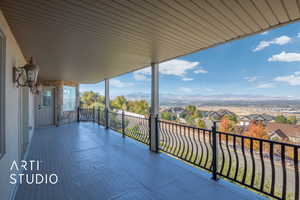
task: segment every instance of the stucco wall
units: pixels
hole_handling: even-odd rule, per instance
[[[12,78],[12,70],[13,66],[19,66],[25,64],[25,60],[23,55],[13,35],[1,10],[0,11],[0,27],[1,31],[5,34],[6,38],[6,88],[6,93],[5,98],[6,102],[5,109],[6,110],[5,114],[6,146],[6,152],[4,156],[0,161],[0,198],[4,200],[8,199],[14,186],[9,184],[10,167],[14,159],[15,160],[19,160],[19,137],[18,130],[19,132],[18,122],[20,113],[18,104],[19,102],[19,91],[14,84]],[[34,119],[30,119],[31,123]],[[32,100],[32,98],[29,99]]]

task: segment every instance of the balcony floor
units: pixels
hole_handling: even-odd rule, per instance
[[[35,133],[28,153],[27,160],[38,160],[42,161],[41,168],[37,173],[46,174],[56,173],[59,178],[59,182],[55,185],[46,184],[36,185],[20,184],[16,193],[16,200],[65,200],[120,199],[124,200],[143,199],[173,200],[178,199],[182,200],[195,199],[214,200],[219,199],[242,200],[264,199],[256,194],[240,187],[222,180],[216,182],[210,179],[211,175],[201,170],[195,168],[162,153],[158,154],[149,151],[148,147],[129,138],[122,138],[121,134],[115,132],[111,130],[106,130],[102,127],[91,123],[79,123],[58,127],[38,129]]]

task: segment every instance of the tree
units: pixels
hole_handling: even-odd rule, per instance
[[[199,110],[198,112],[196,106],[192,105],[187,105],[189,106],[186,106],[184,110],[180,115],[180,117],[184,118],[188,124],[193,125],[195,125],[198,118],[202,118],[202,114]]]
[[[165,112],[167,111],[161,113],[161,118],[165,120],[177,120],[177,117],[173,114],[169,112]]]
[[[280,123],[288,123],[288,121],[286,117],[282,115],[279,115],[275,117],[275,122]]]
[[[149,113],[149,105],[147,101],[143,100],[137,100],[135,101],[128,101],[127,108],[128,106],[128,111],[143,115],[145,115]]]
[[[126,98],[123,96],[118,96],[113,100],[111,100],[110,104],[112,108],[119,110],[127,110],[127,103],[128,103]]]
[[[83,92],[80,98],[80,100],[83,105],[83,107],[85,107],[89,108],[93,107],[95,103],[97,103],[99,99],[99,95],[96,93],[92,91],[85,91],[87,92]]]
[[[161,114],[161,118],[165,120],[171,120],[171,113],[164,111],[166,112],[162,112]]]
[[[196,127],[201,128],[206,128],[206,125],[204,120],[203,120],[200,119],[196,121]]]
[[[228,119],[234,122],[235,123],[237,123],[238,119],[237,121],[237,116],[234,114],[230,114],[232,115],[228,115]]]
[[[185,119],[187,115],[187,111],[185,110],[183,110],[179,115],[179,117]]]
[[[297,120],[296,116],[289,116],[287,119],[288,123],[291,124],[295,124],[293,125],[297,124]]]
[[[224,116],[221,120],[220,127],[220,131],[223,132],[230,132],[230,133],[234,132],[235,128],[235,123],[234,121],[230,119],[230,117],[226,115],[227,116]]]
[[[196,106],[192,105],[189,105],[185,107],[185,109],[188,113],[188,115],[194,115],[195,114],[197,109]]]
[[[245,136],[253,137],[255,138],[268,139],[268,137],[267,132],[263,123],[262,122],[258,122],[254,121],[249,125],[248,131],[245,134]],[[254,140],[253,145],[253,149],[255,150],[259,150],[259,142]],[[246,146],[250,147],[250,140],[248,139],[245,140]]]

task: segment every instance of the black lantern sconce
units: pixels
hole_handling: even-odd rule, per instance
[[[36,65],[35,64],[33,59],[32,56],[27,64],[26,64],[22,67],[14,67],[13,70],[13,80],[17,87],[29,87],[32,93],[37,94],[39,94],[41,88],[40,87],[37,82],[38,75],[39,71],[39,67]]]

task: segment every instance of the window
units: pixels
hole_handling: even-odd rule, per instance
[[[68,86],[64,86],[63,91],[63,111],[75,111],[76,107],[76,88],[74,87]]]
[[[41,97],[41,106],[45,108],[46,107],[52,106],[51,105],[52,95],[51,90],[43,90]]]
[[[3,34],[0,29],[0,159],[2,158],[5,153],[5,79],[5,38],[4,34]]]

